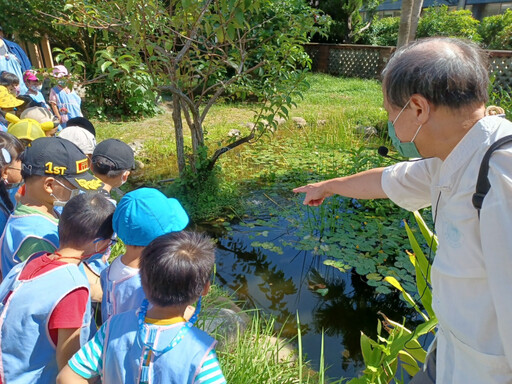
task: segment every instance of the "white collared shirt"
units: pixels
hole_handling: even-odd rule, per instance
[[[385,169],[382,178],[382,186],[388,197],[401,207],[413,211],[432,205],[439,245],[432,269],[433,307],[439,321],[437,360],[437,384],[471,384],[512,383],[512,145],[508,144],[495,152],[490,161],[489,178],[491,186],[482,206],[480,220],[477,211],[472,205],[472,199],[482,158],[487,148],[501,137],[512,134],[512,123],[500,117],[490,116],[482,119],[466,134],[444,161],[434,158],[421,161],[400,163]]]

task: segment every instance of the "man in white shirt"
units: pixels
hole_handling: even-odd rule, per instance
[[[436,353],[429,356],[430,368],[413,379],[413,383],[470,384],[512,383],[512,236],[512,145],[506,144],[495,151],[490,160],[488,177],[491,187],[483,202],[479,217],[472,203],[480,164],[487,149],[501,137],[512,134],[512,123],[502,117],[492,116],[484,117],[489,82],[487,56],[476,45],[455,39],[433,38],[416,41],[398,50],[390,60],[383,73],[384,106],[389,115],[388,130],[394,146],[404,157],[422,157],[422,161],[404,162],[385,168],[378,168],[347,177],[333,179],[297,188],[294,192],[306,192],[304,204],[318,206],[326,198],[335,194],[358,198],[389,198],[402,207],[412,211],[431,205],[439,246],[432,268],[433,307],[439,321]]]

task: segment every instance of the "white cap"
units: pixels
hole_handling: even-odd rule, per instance
[[[68,126],[62,130],[58,136],[65,139],[70,141],[80,148],[84,154],[88,155],[92,155],[96,146],[96,140],[93,134],[85,129],[80,127],[72,126]]]
[[[24,119],[29,118],[35,120],[41,124],[48,122],[53,122],[55,126],[59,124],[59,120],[47,109],[42,107],[33,107],[25,109],[21,114],[19,118]],[[49,130],[44,128],[43,128],[45,130]]]

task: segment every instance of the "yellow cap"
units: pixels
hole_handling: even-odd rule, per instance
[[[7,132],[15,136],[20,140],[24,139],[32,141],[38,138],[45,137],[45,133],[38,122],[32,119],[23,119],[18,122],[13,124],[9,124]]]
[[[5,86],[0,86],[0,108],[14,108],[23,104],[25,102],[21,100],[20,100],[13,96]]]

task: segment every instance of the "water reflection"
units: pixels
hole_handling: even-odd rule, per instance
[[[301,325],[303,348],[308,357],[317,368],[320,357],[321,333],[325,335],[324,347],[326,364],[330,367],[327,374],[332,377],[353,377],[358,375],[363,368],[362,358],[360,350],[360,331],[374,338],[376,334],[378,311],[382,312],[392,319],[399,321],[405,316],[409,319],[414,312],[395,294],[384,295],[375,293],[374,288],[366,284],[365,279],[353,272],[342,273],[334,268],[324,265],[322,258],[305,251],[298,251],[290,246],[282,246],[282,254],[250,244],[256,241],[277,244],[276,239],[284,240],[287,244],[295,242],[293,233],[288,232],[286,222],[282,221],[275,227],[261,227],[249,228],[235,225],[229,233],[223,228],[202,228],[218,239],[217,268],[217,283],[233,292],[252,307],[259,308],[275,316],[280,327],[284,324],[283,335],[287,337],[294,337],[297,333],[295,317],[299,314]]]

